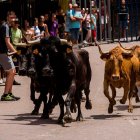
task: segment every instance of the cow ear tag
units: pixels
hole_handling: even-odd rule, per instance
[[[72,51],[72,49],[71,48],[67,48],[66,52],[69,53],[73,52]]]

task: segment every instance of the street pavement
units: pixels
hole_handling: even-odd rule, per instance
[[[84,48],[89,51],[92,71],[92,79],[90,87],[91,91],[90,94],[90,98],[92,102],[93,108],[90,110],[86,110],[84,106],[86,105],[82,101],[82,111],[84,118],[84,122],[77,122],[73,121],[72,123],[68,124],[64,127],[58,124],[57,123],[57,119],[59,115],[59,106],[55,107],[54,111],[50,116],[51,119],[45,120],[40,119],[42,111],[42,105],[40,109],[40,114],[35,116],[30,115],[31,111],[32,111],[34,106],[30,100],[30,80],[28,77],[20,76],[16,75],[15,79],[19,82],[21,82],[21,86],[13,86],[13,92],[16,96],[20,96],[21,98],[19,101],[9,102],[0,101],[0,140],[126,140],[124,139],[131,140],[140,140],[140,103],[135,103],[135,100],[133,99],[134,110],[133,113],[128,113],[127,110],[128,104],[128,100],[125,105],[121,105],[119,102],[123,94],[123,89],[117,89],[117,95],[116,99],[117,103],[114,108],[114,112],[112,114],[108,114],[107,111],[108,106],[108,102],[107,98],[103,95],[103,86],[104,66],[105,62],[100,59],[100,55],[97,47],[94,46]],[[119,44],[117,42],[112,44],[105,44],[101,45],[102,51],[106,52]],[[122,43],[123,46],[128,48],[134,45],[139,45],[140,42],[136,42]],[[4,85],[0,85],[0,96],[3,93]],[[76,115],[77,114],[73,113],[72,116],[75,121]],[[36,93],[36,97],[40,94]],[[139,94],[140,97],[140,91]]]

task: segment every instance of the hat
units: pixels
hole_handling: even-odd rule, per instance
[[[76,3],[71,6],[73,7],[78,7],[78,3],[77,5]]]

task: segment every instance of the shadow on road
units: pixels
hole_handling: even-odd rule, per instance
[[[118,114],[106,115],[102,114],[100,115],[93,115],[89,118],[91,119],[100,120],[115,120],[113,119],[117,120],[118,118],[124,120],[129,120],[127,119],[132,120],[140,120],[140,115],[132,115],[134,114],[130,115],[122,115]]]
[[[131,115],[122,115],[119,113],[115,114],[111,114],[105,115],[106,114],[96,115],[89,116],[91,117],[86,119],[100,119],[98,120],[102,119],[100,120],[110,119],[108,120],[112,119],[111,120],[118,118],[129,118],[129,117],[133,118],[138,117],[140,121],[140,115],[135,115],[132,113],[129,114]],[[114,106],[115,110],[116,112],[116,110],[121,111],[127,111],[128,109],[128,105],[116,105],[118,106]],[[134,110],[138,108],[140,108],[140,104],[138,107],[138,105],[134,105],[133,108]]]
[[[118,109],[116,110],[123,111],[128,110],[128,105],[118,105],[114,107]],[[140,108],[140,104],[139,106],[137,105],[133,105],[133,109]]]
[[[15,118],[7,119],[3,119],[6,120],[17,121],[15,122],[19,121],[23,122],[22,121],[24,122],[20,125],[38,125],[53,124],[58,124],[56,119],[55,118],[57,117],[52,117],[52,116],[48,119],[41,119],[40,116],[42,114],[36,115],[31,115],[30,113],[26,113],[24,114],[10,115],[2,115],[8,117],[13,117]],[[25,123],[26,120],[27,123]]]
[[[92,115],[91,118],[93,119],[97,119],[101,120],[110,119],[122,117],[124,115],[115,115],[117,114],[113,115],[115,114],[111,115],[106,115],[102,114],[100,115]]]

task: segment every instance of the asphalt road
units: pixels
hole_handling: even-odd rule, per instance
[[[92,79],[90,87],[91,91],[90,93],[90,97],[93,106],[92,110],[86,110],[84,106],[85,104],[83,101],[82,106],[82,110],[84,118],[84,122],[73,122],[63,127],[57,124],[57,119],[59,115],[59,107],[57,106],[54,110],[50,117],[50,120],[41,120],[40,116],[42,112],[42,106],[39,115],[34,116],[30,115],[33,108],[33,105],[29,98],[30,92],[29,86],[30,84],[30,79],[27,77],[20,77],[16,75],[16,80],[22,84],[21,86],[13,86],[13,90],[14,94],[21,97],[21,100],[13,102],[4,102],[0,101],[0,140],[126,140],[124,139],[131,140],[140,140],[140,103],[136,103],[133,99],[134,109],[133,113],[127,113],[128,100],[125,105],[120,105],[119,100],[123,94],[123,89],[117,89],[117,95],[116,99],[117,103],[114,108],[114,112],[111,115],[107,113],[108,104],[108,100],[106,98],[103,93],[103,84],[104,66],[105,62],[101,60],[97,47],[93,46],[94,47],[90,47],[84,48],[89,51],[92,70]],[[106,52],[118,44],[105,44],[100,47]],[[140,44],[140,42],[132,42],[130,43],[123,43],[124,47],[130,47],[136,44]],[[0,87],[0,95],[2,95],[3,90],[4,86],[2,84]],[[72,114],[74,120],[76,118],[76,114]]]

